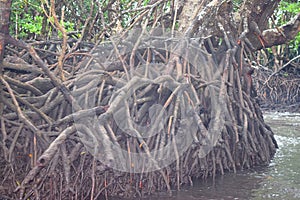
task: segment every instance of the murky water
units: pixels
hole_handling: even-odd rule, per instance
[[[272,162],[268,168],[262,174],[266,179],[261,182],[259,188],[253,191],[254,199],[260,199],[264,198],[269,199],[284,199],[289,200],[296,199],[300,199],[300,114],[278,113],[265,113],[265,119],[272,128],[275,133],[279,148]]]
[[[196,182],[194,186],[178,192],[174,192],[172,197],[163,196],[148,198],[157,200],[164,199],[189,200],[238,200],[242,199],[257,200],[265,199],[280,200],[293,200],[300,199],[300,114],[280,113],[264,113],[265,120],[272,128],[275,133],[279,148],[270,166],[245,172],[240,172],[236,174],[228,174],[218,177],[214,180]]]

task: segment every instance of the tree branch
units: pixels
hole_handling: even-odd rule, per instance
[[[280,45],[286,43],[295,38],[295,37],[300,31],[300,13],[298,13],[295,17],[291,19],[288,23],[278,28],[264,30],[262,33],[262,35],[267,42],[266,47],[272,47],[270,46]],[[262,46],[260,45],[256,45],[258,46],[255,46],[257,50],[262,48]]]

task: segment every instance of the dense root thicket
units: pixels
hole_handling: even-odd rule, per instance
[[[300,112],[300,90],[299,86],[300,82],[299,76],[300,77],[299,63],[295,62],[294,65],[290,65],[285,67],[285,69],[277,72],[273,72],[273,74],[271,70],[265,70],[261,68],[258,72],[255,77],[255,85],[260,103],[261,108],[264,110],[270,110],[284,112]]]
[[[31,44],[35,49],[29,47],[25,50],[10,49],[4,63],[5,73],[1,80],[3,113],[1,117],[1,165],[0,174],[3,187],[0,188],[1,198],[40,199],[96,199],[102,196],[117,196],[132,197],[148,195],[158,191],[169,191],[180,188],[183,184],[192,185],[194,178],[206,178],[255,166],[269,164],[277,146],[270,128],[264,122],[260,109],[253,97],[254,93],[251,80],[252,70],[242,58],[243,49],[232,40],[219,46],[212,38],[200,39],[190,39],[148,36],[144,38],[133,36],[129,33],[128,37],[114,40],[97,46],[68,40],[69,54],[65,56],[63,71],[57,66],[56,48],[60,47],[60,41],[36,42]],[[63,80],[58,80],[59,75]]]

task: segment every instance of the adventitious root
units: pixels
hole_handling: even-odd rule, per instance
[[[300,81],[298,77],[300,72],[300,70],[291,65],[290,67],[287,67],[282,70],[275,73],[261,69],[259,71],[256,76],[256,80],[255,84],[258,98],[259,98],[262,109],[270,110],[274,110],[282,112],[299,112],[300,110],[299,102],[300,98],[300,91],[299,87]]]
[[[220,46],[207,45],[212,38],[199,41],[148,36],[134,39],[116,40],[93,47],[89,45],[85,47],[85,52],[79,49],[65,56],[63,72],[66,80],[62,81],[57,76],[62,72],[52,69],[58,57],[28,48],[30,53],[35,62],[28,58],[27,53],[21,52],[16,65],[25,65],[22,69],[7,64],[5,76],[0,78],[3,85],[3,100],[4,112],[1,118],[1,175],[4,185],[15,185],[15,192],[10,188],[0,188],[1,192],[20,199],[96,199],[100,196],[119,196],[128,197],[145,196],[158,191],[169,191],[174,188],[179,189],[184,184],[192,185],[194,178],[206,178],[255,166],[269,164],[277,146],[272,131],[264,122],[261,112],[253,97],[253,87],[247,82],[251,76],[247,73],[241,72],[241,64],[236,62],[241,49],[238,45],[226,46],[225,42]],[[6,62],[11,63],[13,57],[8,57]],[[70,46],[75,44],[69,41]]]

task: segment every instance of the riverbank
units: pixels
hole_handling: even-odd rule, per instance
[[[286,112],[295,113],[299,113],[300,111],[300,102],[290,105],[279,104],[271,103],[264,103],[260,104],[262,112],[278,112],[282,113]]]
[[[300,111],[300,69],[292,67],[290,67],[275,73],[270,70],[268,70],[261,68],[257,70],[253,77],[253,85],[257,91],[257,95],[256,97],[262,110],[264,111],[277,112],[286,112],[299,113]]]

